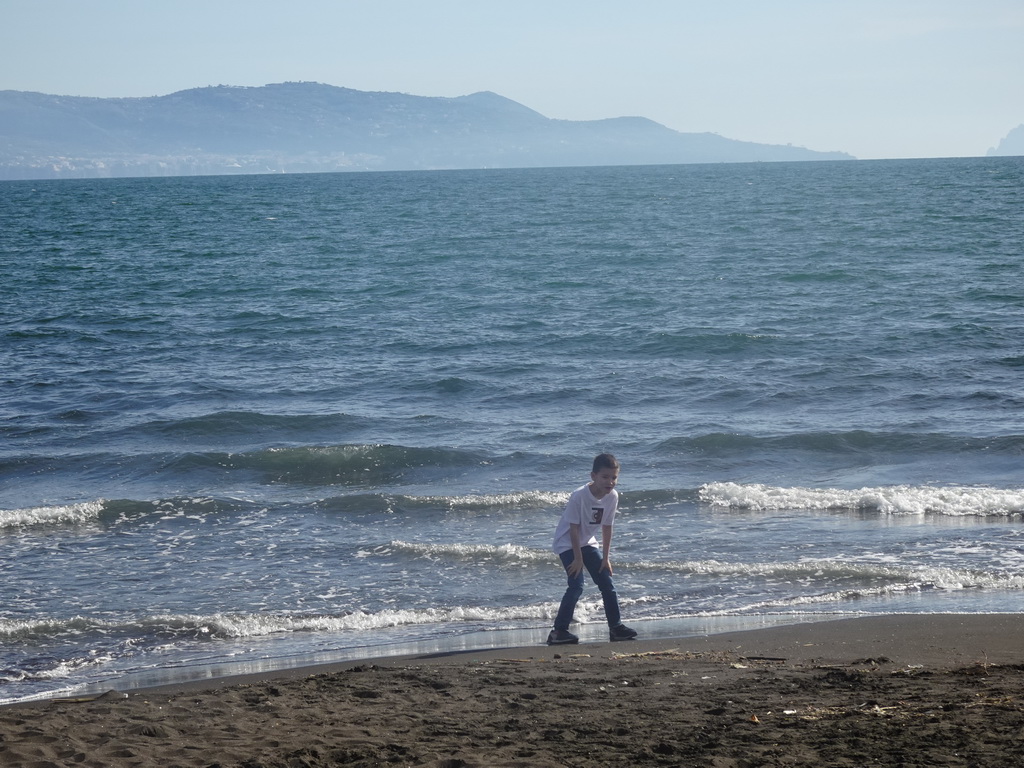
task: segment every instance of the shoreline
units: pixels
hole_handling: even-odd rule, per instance
[[[125,672],[92,682],[56,688],[7,701],[0,696],[0,707],[18,703],[94,695],[112,690],[126,692],[188,684],[205,685],[224,678],[268,676],[345,663],[370,663],[393,657],[414,657],[453,652],[485,651],[495,649],[543,647],[549,626],[531,628],[472,630],[468,632],[400,640],[379,644],[340,645],[331,649],[292,654],[258,656],[241,659],[228,658],[191,664],[164,666]],[[821,614],[783,614],[740,616],[715,616],[644,620],[633,623],[644,640],[716,635],[728,632],[852,617],[857,614],[831,614],[825,619]],[[601,643],[607,641],[607,630],[603,622],[593,621],[575,627],[582,643]]]
[[[711,765],[721,768],[884,765],[1015,766],[1024,748],[1024,614],[899,614],[830,620],[698,636],[559,646],[534,645],[368,658],[81,697],[20,702],[0,707],[0,764],[15,766],[244,766],[251,768],[406,765],[436,766]]]
[[[887,659],[886,664],[947,669],[975,664],[1024,664],[1024,614],[893,614],[792,622],[762,628],[734,630],[701,635],[642,637],[627,642],[585,641],[589,632],[582,632],[580,645],[548,646],[543,643],[382,655],[365,654],[356,658],[147,686],[118,692],[134,695],[150,692],[168,693],[214,689],[279,680],[291,680],[336,673],[368,665],[394,668],[413,665],[484,664],[507,659],[548,662],[572,656],[606,660],[622,654],[728,654],[740,658],[771,659],[797,665],[843,665],[865,660]]]

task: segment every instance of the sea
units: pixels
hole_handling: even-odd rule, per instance
[[[0,182],[0,703],[141,687],[342,660],[543,644],[566,582],[550,544],[568,493],[588,481],[593,456],[609,450],[622,464],[611,560],[625,620],[644,637],[684,636],[850,616],[915,613],[1019,613],[1024,597],[1024,157]],[[588,584],[574,624],[584,643],[608,641],[599,594]]]

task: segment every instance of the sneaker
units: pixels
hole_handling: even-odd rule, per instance
[[[622,624],[609,628],[610,641],[625,641],[634,639],[638,635],[637,631]]]
[[[577,644],[579,641],[579,637],[565,630],[552,629],[547,640],[547,645]]]

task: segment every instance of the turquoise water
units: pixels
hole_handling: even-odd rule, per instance
[[[418,643],[448,646],[507,631],[543,639],[563,586],[549,543],[562,502],[586,478],[593,454],[612,450],[624,464],[614,561],[626,618],[640,630],[686,621],[774,621],[773,617],[919,611],[1018,611],[1022,587],[1024,299],[1024,158],[982,159],[0,183],[0,380],[1,700],[229,663],[271,664]],[[599,600],[589,591],[578,618],[600,626]]]

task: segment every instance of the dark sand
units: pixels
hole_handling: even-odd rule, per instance
[[[691,638],[550,648],[542,646],[371,660],[112,694],[86,701],[57,700],[0,707],[0,766],[110,766],[218,766],[235,768],[333,766],[530,766],[706,766],[710,768],[880,766],[1024,766],[1024,615],[940,615],[870,617]]]

